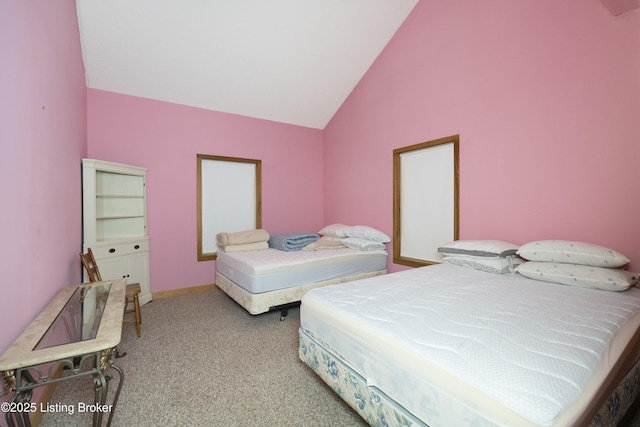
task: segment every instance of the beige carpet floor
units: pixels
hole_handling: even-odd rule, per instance
[[[125,324],[119,350],[128,354],[115,362],[125,373],[121,395],[114,414],[112,426],[365,426],[365,422],[312,372],[298,357],[299,309],[291,309],[283,322],[277,312],[254,316],[249,314],[220,290],[156,300],[142,307],[142,337],[137,339],[134,324]],[[93,404],[93,384],[89,376],[63,382],[58,385],[50,403],[61,408],[72,406],[74,414],[62,411],[45,413],[41,426],[91,426],[91,413],[78,413],[77,401]],[[118,382],[114,378],[109,385],[109,402]]]
[[[287,318],[281,322],[279,312],[255,316],[250,315],[220,290],[156,300],[142,307],[142,337],[137,339],[134,324],[125,324],[120,349],[128,354],[115,362],[126,372],[121,395],[114,414],[112,426],[314,426],[366,426],[365,422],[313,373],[298,357],[299,309],[291,309]],[[63,411],[46,413],[40,426],[91,426],[91,413],[77,413],[78,402],[93,404],[94,393],[92,379],[86,377],[59,383],[50,404],[75,408],[73,415]],[[640,427],[640,414],[636,414],[627,426]],[[113,379],[110,383],[110,402],[118,382]]]

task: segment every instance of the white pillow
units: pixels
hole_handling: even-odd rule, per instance
[[[387,243],[391,241],[390,237],[381,231],[374,228],[362,225],[356,225],[348,228],[344,231],[347,237],[359,238],[364,239],[375,241],[383,243]]]
[[[350,237],[341,241],[342,244],[350,248],[357,249],[364,251],[383,250],[385,249],[385,245],[381,242],[373,241],[373,240],[351,237]]]
[[[526,277],[537,280],[572,286],[605,290],[610,291],[624,291],[638,282],[640,275],[622,269],[608,268],[571,264],[529,261],[516,267],[516,272]]]
[[[490,257],[505,257],[515,255],[519,246],[511,243],[498,240],[457,240],[438,248],[438,252],[445,254],[455,254]]]
[[[463,255],[452,255],[443,257],[443,263],[451,264],[473,269],[484,271],[491,273],[500,274],[513,273],[515,268],[524,261],[522,259],[515,257],[483,257]]]
[[[351,226],[339,223],[334,224],[328,225],[321,229],[318,234],[325,236],[338,237],[343,238],[347,237],[344,232],[347,229]]]
[[[601,246],[589,243],[559,240],[545,240],[531,242],[521,246],[517,252],[519,256],[531,261],[554,262],[586,265],[600,267],[619,268],[629,263],[629,259],[622,254],[614,250]]]

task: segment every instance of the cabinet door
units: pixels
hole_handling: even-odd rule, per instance
[[[149,252],[140,252],[126,257],[127,261],[125,273],[127,277],[125,277],[128,283],[139,283],[141,287],[140,302],[143,304],[151,300],[149,278]]]
[[[126,278],[126,274],[125,270],[126,266],[126,257],[112,257],[104,259],[95,259],[103,281],[105,281],[121,279]]]

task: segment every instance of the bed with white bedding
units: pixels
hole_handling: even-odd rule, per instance
[[[637,395],[640,384],[637,362],[639,349],[640,289],[633,287],[624,292],[611,292],[549,283],[513,274],[495,274],[448,264],[440,264],[362,280],[346,286],[331,286],[311,291],[302,298],[299,357],[371,425],[483,426],[553,426],[615,425]]]
[[[285,317],[287,308],[298,303],[307,291],[314,288],[386,274],[387,250],[374,250],[366,251],[343,247],[339,249],[312,251],[286,251],[270,248],[262,250],[234,252],[218,252],[216,262],[216,285],[253,315],[279,309]]]

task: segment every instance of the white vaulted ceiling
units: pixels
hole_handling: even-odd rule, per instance
[[[86,72],[87,87],[180,104],[321,129],[325,126],[412,10],[418,0],[76,0],[82,49]]]

